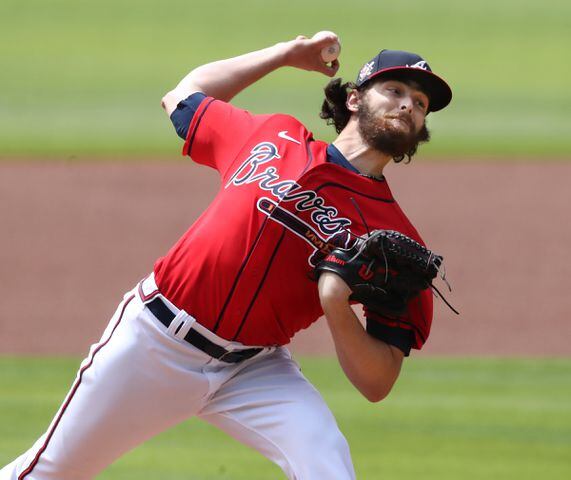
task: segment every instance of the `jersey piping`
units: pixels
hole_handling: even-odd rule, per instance
[[[216,333],[219,327],[227,307],[233,295],[238,284],[240,278],[255,248],[258,243],[262,233],[270,217],[266,217],[263,222],[256,236],[256,237],[239,269],[232,286],[223,305],[212,332]]]
[[[261,280],[251,300],[244,316],[242,319],[237,331],[233,337],[233,340],[236,340],[240,333],[254,304],[257,299],[259,293],[263,286],[279,248],[281,245],[285,235],[286,231],[285,227],[282,227],[282,233],[279,239],[267,265]]]
[[[207,104],[206,104],[202,110],[198,119],[194,126],[193,130],[189,133],[189,138],[190,138],[188,146],[188,154],[190,155],[195,136],[201,121],[210,106],[215,100],[216,99],[210,99]]]

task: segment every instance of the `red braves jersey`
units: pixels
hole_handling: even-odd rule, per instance
[[[369,229],[395,229],[422,243],[420,236],[395,201],[386,182],[368,178],[326,161],[326,143],[314,140],[311,133],[295,118],[283,114],[255,115],[208,96],[200,104],[191,121],[183,151],[196,162],[215,168],[221,176],[220,189],[213,202],[165,256],[156,262],[154,271],[159,290],[174,304],[193,316],[203,325],[221,337],[248,345],[282,345],[288,343],[296,332],[307,327],[322,314],[313,269],[336,237],[348,234],[363,235],[367,230],[355,205],[360,209]],[[396,321],[374,316],[374,321],[392,328],[403,328],[414,333],[414,348],[421,348],[429,333],[432,317],[432,296],[427,289],[411,305],[406,315]]]

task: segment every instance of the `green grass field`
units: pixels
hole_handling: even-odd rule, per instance
[[[519,480],[567,480],[571,474],[571,359],[518,360],[514,359],[450,359],[416,358],[406,362],[402,376],[390,397],[380,404],[369,404],[349,385],[333,359],[304,359],[301,363],[305,373],[324,395],[350,442],[359,479],[442,480],[510,479]],[[159,436],[125,456],[98,478],[105,479],[134,479],[261,480],[284,478],[279,469],[262,457],[203,423],[191,420]],[[0,358],[0,465],[4,465],[31,445],[47,426],[73,379],[79,363],[76,359],[35,358]]]
[[[179,0],[101,0],[95,3],[82,0],[27,1],[5,0],[0,4],[0,157],[25,156],[79,158],[91,155],[178,156],[180,146],[159,106],[160,97],[194,66],[267,46],[302,33],[310,35],[319,30],[330,29],[339,33],[343,44],[341,76],[353,80],[361,65],[384,47],[416,51],[427,57],[435,71],[449,80],[456,95],[448,111],[429,117],[434,139],[423,151],[431,155],[498,155],[571,157],[571,63],[567,60],[571,34],[567,21],[571,16],[571,3],[566,0],[484,0],[470,3],[447,0],[393,2],[324,0],[277,2],[262,0],[196,2]],[[319,136],[331,141],[334,132],[317,118],[325,76],[286,69],[275,73],[235,99],[239,105],[257,112],[283,111],[298,116]]]

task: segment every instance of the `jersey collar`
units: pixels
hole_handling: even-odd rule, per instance
[[[380,177],[376,177],[369,175],[363,174],[350,163],[339,150],[337,147],[332,144],[328,144],[326,152],[327,152],[327,161],[334,164],[338,165],[364,177],[372,179],[378,181],[383,181],[385,180],[384,176]]]

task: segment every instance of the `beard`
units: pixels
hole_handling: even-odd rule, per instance
[[[358,129],[363,139],[370,147],[383,154],[390,155],[397,162],[401,161],[406,155],[409,159],[416,153],[419,143],[429,141],[430,135],[425,123],[419,132],[416,132],[412,118],[409,114],[404,113],[387,116],[379,117],[373,113],[366,101],[362,102],[359,106],[357,113]]]

